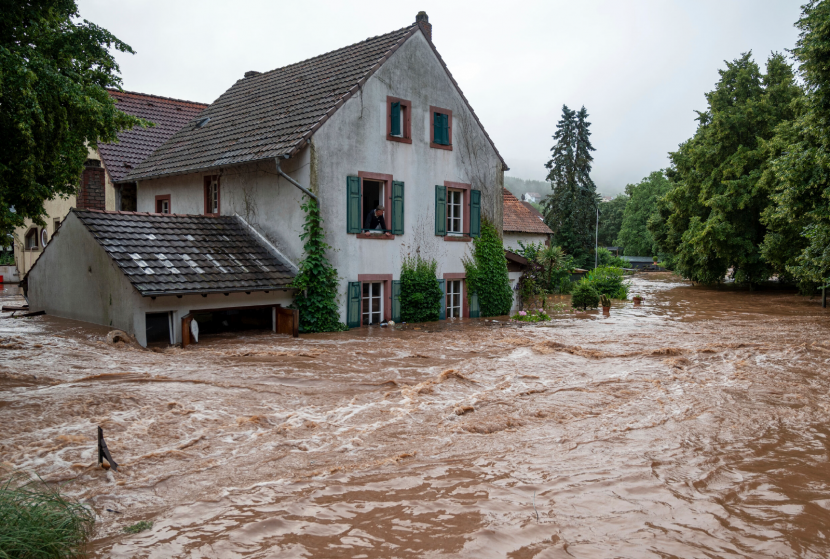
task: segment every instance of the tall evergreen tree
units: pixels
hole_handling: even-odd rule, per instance
[[[562,115],[553,138],[555,143],[551,150],[552,156],[545,166],[549,171],[547,178],[553,191],[544,201],[544,214],[546,223],[554,233],[553,244],[561,246],[567,253],[573,256],[578,265],[586,266],[593,260],[596,209],[599,201],[595,185],[590,176],[593,158],[587,110],[583,106],[578,113],[563,105]]]
[[[746,53],[719,72],[721,77],[714,90],[707,94],[708,110],[698,113],[699,126],[694,136],[669,155],[673,166],[666,173],[675,186],[658,203],[658,215],[649,222],[649,227],[661,252],[671,253],[670,263],[681,275],[702,283],[717,283],[731,270],[736,281],[752,284],[765,280],[775,271],[762,256],[760,246],[766,234],[766,227],[761,221],[761,214],[770,204],[769,192],[761,178],[769,169],[770,152],[768,142],[781,122],[794,118],[793,103],[802,94],[783,55],[774,54],[768,59],[765,75],[751,58],[751,53]]]

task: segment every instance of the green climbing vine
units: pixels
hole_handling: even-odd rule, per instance
[[[514,298],[508,277],[507,262],[504,252],[503,242],[496,228],[489,220],[482,219],[481,236],[473,239],[473,251],[472,258],[466,257],[463,262],[465,268],[468,290],[468,299],[473,292],[478,294],[481,317],[508,315]]]
[[[322,227],[322,220],[317,202],[311,199],[307,199],[301,206],[306,216],[301,238],[304,242],[304,258],[299,264],[299,272],[291,286],[296,290],[293,306],[299,310],[299,331],[304,332],[329,332],[347,330],[346,326],[340,319],[336,295],[339,291],[337,270],[332,267],[324,253],[331,248],[325,241],[325,232]]]
[[[439,320],[442,297],[442,291],[436,275],[437,265],[436,260],[425,260],[417,253],[414,257],[407,257],[403,259],[401,270],[401,292],[400,296],[401,310],[401,321],[406,322],[423,322]]]

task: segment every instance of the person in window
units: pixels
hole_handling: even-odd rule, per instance
[[[384,205],[379,205],[367,214],[364,225],[364,229],[369,230],[383,230],[385,237],[391,237],[391,236],[387,229],[383,215],[384,211]]]

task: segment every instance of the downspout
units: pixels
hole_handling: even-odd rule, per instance
[[[314,200],[315,202],[319,202],[317,197],[313,194],[307,189],[301,185],[282,170],[280,166],[280,158],[276,156],[275,160],[276,164],[276,169],[278,174],[286,179],[292,184],[298,188],[308,196]],[[288,158],[288,155],[282,157]]]

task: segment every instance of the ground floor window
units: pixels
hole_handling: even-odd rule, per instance
[[[382,321],[383,311],[382,282],[362,282],[362,322],[364,325],[373,324],[378,324]]]
[[[31,228],[25,235],[24,242],[25,250],[37,250],[39,247],[38,228]]]
[[[462,318],[462,280],[448,280],[446,283],[446,314],[447,318]]]

